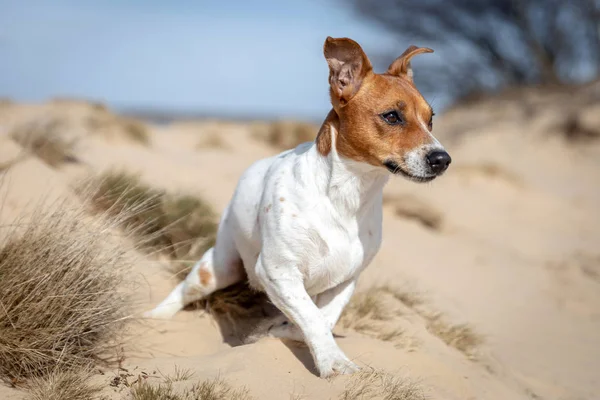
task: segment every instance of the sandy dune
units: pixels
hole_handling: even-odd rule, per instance
[[[600,138],[589,138],[600,133],[600,86],[569,93],[526,93],[459,106],[436,119],[434,131],[455,160],[445,176],[424,186],[394,178],[386,189],[384,207],[384,243],[378,256],[360,279],[359,294],[382,283],[397,288],[398,296],[385,297],[396,314],[379,323],[398,333],[377,339],[369,330],[336,328],[339,344],[357,363],[416,382],[430,399],[531,399],[592,400],[600,394],[600,195]],[[3,224],[39,203],[68,195],[77,202],[73,187],[81,178],[115,167],[141,174],[142,180],[166,191],[192,193],[209,201],[218,213],[225,207],[240,175],[253,161],[280,151],[257,138],[254,124],[211,121],[190,122],[148,127],[149,143],[141,143],[126,125],[100,106],[64,101],[37,105],[0,104],[0,164]],[[316,377],[307,348],[266,337],[241,347],[230,337],[223,337],[218,325],[205,311],[183,311],[170,322],[147,321],[133,328],[131,345],[123,364],[132,380],[143,371],[151,375],[170,372],[176,366],[194,371],[194,379],[220,376],[236,386],[245,386],[256,399],[307,398],[336,399],[353,378],[343,376],[326,382]],[[15,129],[38,121],[59,121],[57,131],[74,144],[76,159],[53,168],[21,148],[10,136]],[[140,278],[137,295],[140,312],[161,300],[175,284],[163,259],[141,253],[132,275]],[[93,378],[104,385],[105,398],[124,399],[128,390],[124,385],[108,385],[119,371],[110,370]],[[1,398],[21,398],[20,391],[0,386]],[[419,301],[408,301],[409,293]],[[575,97],[568,108],[563,105]]]

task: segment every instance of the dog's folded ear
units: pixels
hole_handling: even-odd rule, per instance
[[[410,60],[417,54],[429,53],[433,53],[432,49],[423,47],[419,47],[412,45],[404,51],[389,67],[387,71],[388,74],[399,76],[405,76],[412,81],[413,76],[413,72],[410,64]]]
[[[336,98],[343,107],[358,91],[363,80],[372,70],[372,66],[368,58],[358,43],[348,38],[337,38],[327,37],[324,46],[324,55],[329,66],[329,80],[331,89],[332,101]]]

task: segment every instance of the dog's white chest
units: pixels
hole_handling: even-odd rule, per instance
[[[328,221],[323,215],[321,220],[331,225],[327,227],[319,226],[310,231],[309,240],[313,243],[312,250],[314,256],[309,255],[303,260],[306,264],[302,270],[305,280],[305,287],[310,295],[318,294],[341,283],[354,278],[369,264],[379,249],[381,242],[381,205],[373,205],[367,214],[359,221]]]
[[[380,247],[382,232],[382,189],[388,179],[387,174],[368,166],[357,165],[349,161],[323,159],[313,146],[304,146],[256,164],[241,180],[232,202],[231,213],[237,224],[234,234],[235,240],[245,265],[249,281],[256,287],[261,289],[257,275],[261,274],[277,279],[295,279],[300,272],[306,290],[311,297],[352,279],[356,279],[360,273],[371,261]],[[256,263],[260,253],[261,263]]]

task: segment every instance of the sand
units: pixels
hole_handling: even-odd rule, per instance
[[[419,304],[397,303],[401,311],[386,324],[403,332],[390,341],[337,326],[338,342],[346,354],[366,369],[373,368],[416,382],[430,399],[562,399],[596,399],[600,390],[600,152],[600,139],[565,137],[564,120],[578,117],[586,127],[600,133],[599,90],[597,86],[573,93],[540,94],[536,92],[462,105],[436,118],[434,132],[454,158],[448,174],[430,184],[418,185],[395,177],[385,189],[383,245],[379,254],[360,278],[358,293],[383,283],[400,288],[403,293],[418,293]],[[219,213],[226,205],[241,173],[254,161],[280,151],[257,137],[253,123],[211,121],[193,121],[148,127],[150,144],[144,145],[126,136],[117,123],[100,125],[111,114],[105,109],[74,100],[33,105],[7,104],[0,105],[0,165],[12,164],[2,172],[3,224],[41,200],[74,195],[72,188],[81,178],[115,167],[140,174],[144,182],[169,191],[191,193],[207,199]],[[219,376],[236,386],[245,386],[256,399],[288,399],[292,394],[307,399],[335,399],[354,378],[344,376],[328,381],[318,379],[306,348],[267,337],[243,346],[222,335],[218,325],[205,311],[182,311],[171,321],[148,321],[134,328],[123,366],[133,378],[143,371],[153,376],[172,371],[176,366],[194,371],[194,380]],[[26,152],[9,137],[15,128],[27,122],[53,118],[65,121],[59,132],[75,141],[76,161],[53,168]],[[164,260],[141,253],[132,275],[141,277],[137,295],[140,313],[159,302],[175,285]],[[463,352],[445,342],[439,328],[433,324],[435,314],[447,327],[465,324],[481,343]],[[109,369],[94,379],[103,384],[106,398],[123,398],[128,388],[108,384],[119,371]],[[21,398],[22,392],[1,386],[0,398]],[[580,100],[566,111],[564,104],[572,95]]]

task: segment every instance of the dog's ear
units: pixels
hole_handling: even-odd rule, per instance
[[[329,66],[329,80],[331,89],[331,93],[339,102],[343,107],[358,91],[364,78],[372,71],[372,66],[368,58],[358,43],[348,38],[337,38],[327,37],[324,46],[324,55]]]
[[[399,76],[405,76],[412,81],[413,77],[413,72],[410,64],[410,60],[416,55],[426,53],[433,53],[432,49],[423,47],[419,47],[412,45],[404,51],[389,67],[387,71],[388,74]]]

